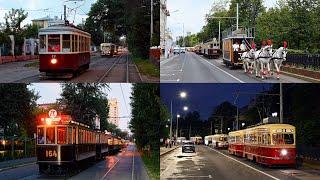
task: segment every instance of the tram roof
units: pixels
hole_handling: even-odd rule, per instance
[[[261,126],[261,124],[256,126],[250,127],[246,129],[235,131],[230,132],[229,135],[236,134],[241,134],[239,135],[245,134],[245,132],[251,131],[259,129],[268,129],[272,130],[281,129],[290,128],[294,130],[296,128],[292,125],[288,124],[262,124]]]
[[[88,33],[75,27],[69,25],[59,24],[60,25],[55,25],[44,28],[42,28],[39,30],[39,34],[41,35],[45,34],[60,33],[68,33],[72,32],[77,33],[91,37],[91,34]]]

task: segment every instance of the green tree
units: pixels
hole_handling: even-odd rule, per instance
[[[65,107],[63,111],[67,114],[70,114],[75,121],[81,122],[90,126],[94,128],[94,122],[97,115],[100,119],[100,126],[102,131],[107,130],[108,128],[108,123],[107,121],[109,109],[108,105],[107,94],[103,91],[109,88],[109,86],[105,84],[93,83],[95,84],[83,83],[76,84],[72,83],[66,83],[62,85],[62,91],[61,98],[59,103]]]
[[[132,118],[130,122],[130,128],[136,140],[137,147],[141,150],[145,149],[149,149],[152,154],[159,154],[159,126],[160,122],[159,118],[160,112],[160,88],[158,84],[134,84],[133,88],[132,97],[131,96],[132,102],[131,101],[132,111]]]
[[[0,127],[4,129],[4,136],[10,136],[14,135],[23,136],[33,137],[33,133],[36,132],[36,124],[35,117],[33,113],[36,107],[36,100],[39,98],[37,94],[31,90],[28,89],[27,84],[0,84],[0,109],[1,107],[0,116]]]

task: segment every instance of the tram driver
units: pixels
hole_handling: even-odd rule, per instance
[[[235,45],[234,43],[233,46],[234,60],[237,64],[239,57],[239,53],[238,52],[240,47],[238,42],[236,41]]]

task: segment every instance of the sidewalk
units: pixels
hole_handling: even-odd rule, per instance
[[[160,148],[160,156],[161,156],[170,152],[180,147],[179,145],[177,146],[172,146],[171,148],[161,147]]]
[[[33,158],[27,158],[19,159],[11,160],[0,162],[0,172],[6,170],[6,169],[10,169],[16,167],[25,165],[35,163],[36,161],[36,157],[31,157]]]

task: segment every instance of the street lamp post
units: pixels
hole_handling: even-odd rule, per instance
[[[170,122],[171,120],[170,125],[170,141],[172,138],[172,129],[173,121],[172,123],[173,117],[173,99],[171,99],[171,111]],[[187,93],[185,92],[180,92],[180,98],[184,99],[185,98],[187,97]],[[185,105],[184,109],[186,107]]]
[[[180,116],[181,115],[177,114],[177,121],[176,134],[176,138],[180,137],[178,135],[179,125],[178,127],[179,123],[179,120]]]
[[[151,17],[150,32],[150,47],[152,47],[153,33],[153,0],[151,0]]]

